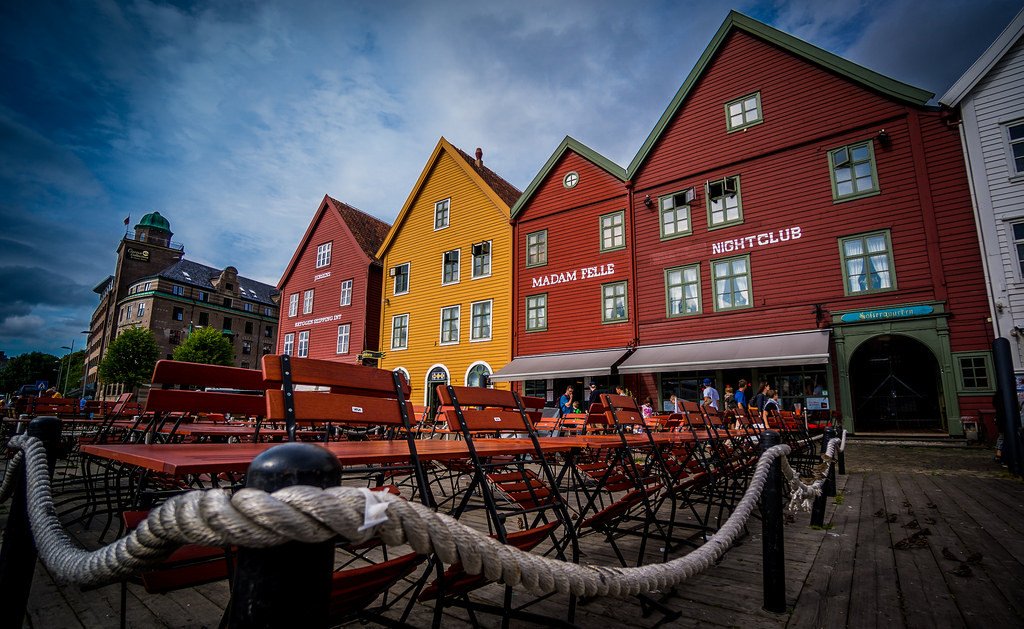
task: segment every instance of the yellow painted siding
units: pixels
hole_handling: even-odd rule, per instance
[[[404,368],[410,375],[413,404],[425,404],[425,377],[434,366],[441,365],[447,368],[452,385],[464,385],[467,371],[475,362],[484,361],[493,373],[508,363],[511,357],[512,314],[511,310],[512,230],[508,220],[508,207],[494,202],[481,187],[484,183],[457,163],[463,158],[442,148],[415,194],[384,255],[384,283],[381,328],[381,349],[386,353],[380,367],[388,369]],[[492,299],[492,332],[490,341],[470,341],[472,303]],[[461,307],[459,343],[441,346],[441,308],[457,305]],[[491,276],[472,280],[472,244],[491,240]],[[391,350],[392,317],[407,313],[409,317],[408,349]],[[460,281],[454,284],[442,285],[444,252],[460,249]],[[406,263],[410,264],[408,293],[396,296],[388,269]],[[447,228],[434,231],[435,203],[449,198],[450,202],[450,220]]]

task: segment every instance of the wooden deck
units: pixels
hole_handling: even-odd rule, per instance
[[[957,627],[1024,626],[1024,534],[1024,482],[1007,477],[985,452],[958,448],[898,448],[852,443],[848,446],[848,475],[839,478],[839,500],[830,502],[823,530],[809,528],[809,514],[797,513],[786,529],[786,556],[788,613],[777,615],[761,611],[761,555],[760,522],[752,519],[746,536],[717,565],[664,596],[665,604],[683,613],[671,626],[818,627]],[[44,567],[38,566],[25,627],[117,627],[119,588],[115,585],[84,592],[77,587],[56,585]],[[129,585],[127,625],[138,627],[217,627],[229,592],[222,582],[165,595],[147,595],[139,586]],[[651,627],[659,619],[657,613],[645,619],[634,599],[599,599],[579,605],[576,620],[580,627],[608,626]],[[611,552],[593,536],[583,546],[585,562],[614,564]],[[73,526],[72,533],[86,546],[97,545],[98,525],[89,530]],[[414,626],[429,626],[432,609],[420,604],[409,621]],[[452,610],[445,613],[445,627],[469,625],[465,612]],[[559,611],[568,599],[556,596],[541,604],[537,611]],[[484,591],[487,597],[500,602],[502,589],[492,585]],[[483,626],[496,625],[494,617],[480,616]],[[6,505],[0,505],[0,520],[6,520]]]

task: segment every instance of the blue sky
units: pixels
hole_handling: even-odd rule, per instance
[[[390,222],[396,215],[440,135],[469,152],[480,146],[489,167],[524,189],[565,135],[571,135],[623,166],[628,164],[730,9],[737,10],[868,67],[941,96],[1021,9],[1020,0],[934,1],[620,2],[602,1],[434,2],[226,1],[210,3],[95,0],[49,2],[9,0],[0,4],[0,350],[11,356],[34,350],[55,352],[75,339],[79,348],[98,298],[90,289],[112,272],[124,218],[156,210],[168,218],[189,259],[221,268],[232,264],[245,276],[275,285],[322,196],[326,193]]]

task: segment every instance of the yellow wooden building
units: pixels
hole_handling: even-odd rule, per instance
[[[512,310],[512,229],[509,223],[509,210],[521,192],[484,165],[479,147],[474,158],[441,137],[376,256],[384,264],[381,332],[382,368],[404,371],[412,386],[412,403],[431,405],[436,384],[480,386],[489,375],[511,360]]]

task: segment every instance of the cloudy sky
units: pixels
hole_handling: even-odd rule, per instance
[[[547,1],[486,2],[430,1],[265,1],[176,2],[93,0],[7,0],[0,6],[0,349],[10,356],[33,350],[55,352],[74,339],[80,348],[98,298],[90,289],[112,272],[124,219],[156,210],[168,218],[189,259],[218,267],[234,264],[242,275],[275,285],[321,197],[327,193],[390,222],[396,215],[440,135],[469,152],[482,146],[486,164],[522,190],[566,135],[570,135],[626,167],[731,7],[867,67],[942,95],[1021,9],[1021,0],[694,2]]]

